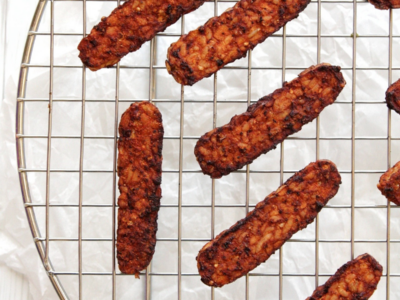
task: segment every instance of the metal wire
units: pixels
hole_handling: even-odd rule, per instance
[[[353,35],[352,33],[353,41],[352,66],[352,131],[351,136],[352,140],[351,147],[351,204],[351,255],[350,259],[354,259],[354,232],[355,228],[354,224],[355,214],[355,161],[355,117],[356,97],[355,93],[356,89],[356,48],[357,44],[356,40],[357,34],[357,5],[355,1],[353,1]]]
[[[182,289],[182,200],[183,196],[182,195],[183,159],[183,147],[184,125],[184,110],[185,106],[184,99],[184,87],[185,86],[181,85],[180,96],[180,125],[179,148],[179,179],[178,202],[178,296],[178,300],[182,299],[181,293]],[[181,21],[181,33],[184,33],[185,23],[185,16],[182,16]]]
[[[319,215],[316,216],[315,223],[315,262],[314,260],[315,266],[315,287],[319,286],[319,239],[320,241],[319,234]],[[317,64],[321,63],[321,0],[318,0],[317,21]],[[316,120],[316,160],[320,160],[320,117],[318,116]]]
[[[248,107],[251,103],[251,68],[252,50],[250,50],[248,54],[248,67],[247,78],[247,105]],[[246,215],[247,215],[249,211],[250,193],[250,167],[248,164],[246,167],[246,184],[245,205],[246,209],[245,211]],[[245,299],[248,300],[250,297],[249,276],[247,273],[246,278],[245,295]]]
[[[280,159],[279,170],[253,170],[250,166],[236,172],[245,176],[245,196],[241,204],[216,204],[216,181],[211,179],[211,204],[187,204],[183,202],[183,175],[201,173],[200,169],[189,169],[184,167],[184,142],[197,140],[199,136],[185,135],[185,104],[194,103],[211,103],[213,108],[212,121],[212,128],[217,127],[218,105],[222,101],[218,99],[218,74],[213,77],[213,99],[205,100],[188,99],[185,95],[185,88],[181,86],[179,98],[175,99],[164,99],[157,97],[157,80],[156,71],[166,69],[156,61],[157,37],[178,37],[179,33],[160,33],[150,43],[150,65],[136,66],[127,66],[122,63],[112,68],[116,70],[114,99],[88,99],[86,84],[86,68],[81,65],[63,65],[54,63],[54,38],[58,36],[82,36],[82,34],[66,32],[54,32],[54,2],[83,2],[83,37],[87,32],[87,2],[110,0],[39,0],[38,4],[28,35],[21,66],[17,100],[17,120],[16,129],[18,168],[25,208],[35,244],[51,281],[61,299],[69,299],[61,283],[59,276],[77,276],[78,298],[83,299],[83,278],[87,276],[111,276],[112,299],[117,299],[117,279],[128,275],[117,272],[115,247],[112,247],[111,272],[89,272],[83,270],[83,242],[106,242],[115,244],[116,238],[117,184],[116,167],[119,111],[121,104],[133,102],[131,99],[120,99],[120,71],[133,69],[149,71],[149,81],[148,98],[133,101],[150,101],[157,104],[175,103],[180,105],[179,122],[179,136],[166,136],[165,139],[179,142],[178,169],[163,170],[163,174],[178,174],[178,187],[177,204],[162,204],[161,208],[176,208],[178,212],[177,225],[177,238],[157,238],[157,242],[170,242],[177,243],[177,272],[158,272],[153,270],[153,263],[140,275],[145,277],[145,287],[144,296],[146,300],[154,299],[152,280],[155,276],[177,277],[177,300],[185,299],[182,294],[184,277],[197,277],[198,273],[184,272],[182,268],[182,242],[208,242],[209,238],[183,237],[183,208],[205,208],[211,210],[210,231],[210,238],[215,238],[216,208],[243,208],[246,214],[256,205],[250,203],[250,175],[255,174],[278,174],[282,184],[284,180],[284,176],[299,171],[285,168],[285,141],[280,146]],[[389,35],[357,35],[357,6],[365,1],[334,1],[316,0],[317,10],[317,34],[287,34],[286,27],[273,37],[282,39],[282,65],[278,67],[258,67],[252,65],[252,51],[248,52],[247,66],[226,66],[226,70],[247,70],[247,99],[235,100],[223,100],[223,103],[242,103],[248,106],[256,101],[251,99],[252,72],[256,70],[282,70],[282,82],[286,81],[287,71],[302,71],[309,66],[288,67],[286,62],[287,38],[304,37],[315,37],[317,41],[317,51],[316,64],[321,62],[321,43],[324,38],[350,38],[344,34],[322,34],[321,29],[321,8],[324,3],[344,3],[353,4],[352,65],[341,69],[351,72],[352,86],[351,101],[336,101],[335,105],[351,106],[351,137],[320,137],[320,118],[316,122],[316,137],[289,137],[286,141],[315,141],[315,158],[320,159],[321,141],[349,141],[351,145],[351,167],[347,170],[340,170],[342,174],[349,174],[351,182],[351,201],[349,205],[327,205],[325,209],[349,209],[351,216],[351,238],[336,239],[322,239],[319,230],[322,221],[317,217],[315,224],[315,238],[299,239],[293,238],[287,243],[314,243],[315,255],[314,261],[315,265],[313,273],[299,273],[286,272],[283,268],[283,251],[279,250],[279,268],[276,273],[268,274],[253,271],[245,277],[244,300],[251,299],[251,277],[277,277],[279,284],[279,300],[284,299],[284,277],[305,277],[314,278],[314,285],[317,286],[321,277],[331,275],[321,272],[319,266],[321,245],[329,243],[343,243],[350,244],[350,259],[354,258],[356,244],[367,243],[386,243],[386,299],[390,298],[390,278],[399,278],[400,274],[393,274],[390,270],[390,244],[399,244],[400,240],[392,239],[390,235],[390,225],[391,211],[398,208],[387,205],[356,205],[355,182],[356,174],[381,174],[387,170],[365,170],[355,169],[356,141],[387,141],[387,168],[392,165],[391,156],[392,142],[400,139],[392,137],[391,130],[392,119],[390,110],[388,110],[387,136],[356,136],[356,106],[360,104],[380,105],[385,101],[361,101],[357,99],[356,90],[357,71],[374,70],[388,71],[388,84],[392,84],[392,72],[400,69],[393,66],[393,39],[400,37],[393,34],[393,13],[389,10]],[[355,239],[355,209],[386,209],[386,239]],[[114,128],[113,135],[94,136],[85,134],[86,108],[87,103],[114,103]],[[388,68],[376,66],[366,67],[357,67],[357,38],[381,38],[389,41],[389,59]],[[53,103],[69,102],[81,103],[81,134],[53,135]],[[83,208],[112,208],[112,238],[100,238],[86,237],[82,235],[82,218]],[[111,204],[84,204],[83,185],[84,174],[96,174],[111,174],[113,178],[113,198]],[[113,169],[85,169],[84,158],[85,140],[113,140]],[[77,173],[79,177],[79,200],[77,204],[52,203],[51,194],[52,183],[51,175],[58,173]],[[82,70],[82,94],[80,99],[58,98],[54,96],[54,71],[61,68]],[[78,208],[78,233],[77,238],[54,237],[50,235],[51,220],[50,209],[57,208]],[[59,139],[79,140],[79,168],[57,169],[51,167],[52,142]],[[70,242],[78,244],[78,268],[76,272],[66,272],[54,269],[51,260],[50,244],[56,242]],[[47,134],[26,134],[24,124],[25,104],[48,102],[49,113]],[[26,97],[28,70],[49,68],[49,98]],[[27,168],[25,154],[25,140],[44,139],[47,143],[46,168]],[[31,53],[37,36],[50,36],[49,64],[31,64]],[[31,173],[46,175],[45,203],[33,203],[30,194],[30,183],[27,176]],[[50,32],[39,32],[38,28],[47,3],[50,5]],[[37,208],[45,208],[45,235],[40,233],[35,214]],[[209,0],[213,5],[214,15],[218,15],[218,3],[236,3],[230,0]],[[185,17],[181,17],[181,33],[185,33]],[[214,288],[210,288],[210,299],[214,300],[217,296]]]
[[[282,42],[282,83],[285,82],[286,78],[286,26],[283,27]],[[279,300],[283,300],[283,254],[282,249],[283,248],[279,249]],[[281,186],[284,181],[284,149],[285,143],[284,140],[281,144],[280,149],[280,184]]]
[[[391,274],[390,267],[390,246],[391,242],[390,235],[390,225],[391,207],[388,199],[387,208],[387,228],[386,243],[387,241],[386,250],[386,272],[387,276],[386,281],[386,289],[387,299],[390,300],[390,278]],[[392,75],[393,45],[393,14],[392,10],[389,10],[389,55],[388,78],[388,85],[392,85]],[[391,159],[391,139],[392,141],[391,132],[391,111],[392,110],[388,109],[388,133],[387,150],[388,148],[387,155],[387,164],[388,170],[392,166]]]
[[[52,101],[53,97],[53,77],[54,71],[53,69],[54,61],[54,3],[55,2],[51,1],[51,9],[50,42],[50,67],[49,90],[49,104],[48,108],[49,110],[48,125],[47,148],[46,174],[46,225],[45,229],[46,243],[46,249],[44,263],[45,267],[47,271],[52,271],[49,262],[49,233],[50,217],[49,213],[50,197],[50,171],[51,153],[52,119],[53,105]]]
[[[118,130],[118,123],[119,101],[119,97],[120,75],[120,64],[118,61],[116,68],[115,94],[114,117],[114,131],[113,162],[113,170],[112,168],[113,176],[113,204],[112,227],[112,244],[115,245],[116,239],[116,212],[117,200],[116,196],[117,186],[116,172],[117,166],[117,152]],[[116,250],[113,246],[112,267],[112,299],[116,299]],[[121,1],[118,0],[118,6]],[[147,273],[146,278],[147,280]]]

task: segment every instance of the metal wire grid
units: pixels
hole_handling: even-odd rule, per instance
[[[116,299],[116,277],[124,274],[116,272],[115,247],[113,247],[112,272],[82,272],[82,241],[110,241],[115,244],[116,220],[116,165],[119,103],[128,100],[119,100],[120,70],[126,68],[137,68],[117,64],[116,69],[115,87],[116,86],[115,100],[101,100],[101,102],[115,102],[115,116],[114,135],[101,137],[85,135],[85,103],[95,101],[86,99],[86,68],[81,66],[54,65],[54,37],[58,35],[78,35],[74,33],[54,33],[54,3],[67,0],[39,0],[37,8],[30,28],[22,61],[17,100],[17,126],[16,131],[19,174],[26,211],[34,240],[45,268],[60,298],[65,300],[68,296],[59,279],[60,275],[78,276],[79,299],[82,299],[82,279],[84,275],[104,275],[112,277],[112,299]],[[356,170],[355,163],[356,152],[355,147],[356,140],[380,140],[387,141],[387,167],[391,166],[391,149],[393,140],[400,140],[391,136],[391,113],[388,109],[388,137],[356,137],[355,129],[356,87],[356,78],[357,70],[364,70],[356,66],[357,50],[357,5],[361,2],[353,1],[353,45],[352,68],[341,68],[352,72],[352,102],[335,102],[345,105],[351,105],[352,111],[351,137],[320,137],[320,122],[318,117],[316,124],[316,137],[310,138],[289,137],[289,140],[315,140],[315,160],[320,158],[320,140],[351,140],[351,170],[341,170],[341,174],[349,174],[351,178],[351,206],[343,205],[327,205],[331,208],[351,208],[351,239],[324,240],[320,238],[319,231],[320,222],[318,216],[315,222],[315,239],[293,239],[288,242],[315,242],[315,274],[294,274],[284,273],[282,265],[283,253],[279,250],[279,299],[283,299],[283,276],[307,276],[315,278],[315,287],[320,284],[320,276],[328,274],[320,274],[319,265],[319,255],[320,243],[328,242],[351,243],[351,254],[349,259],[354,258],[355,242],[369,243],[380,242],[386,243],[386,299],[390,299],[390,277],[400,277],[400,275],[390,273],[390,243],[400,243],[400,240],[390,240],[390,225],[391,209],[390,205],[373,205],[355,206],[355,174],[382,173],[386,170]],[[184,103],[213,103],[213,129],[217,123],[217,87],[218,73],[213,78],[213,100],[198,100],[184,99],[184,86],[181,87],[180,99],[155,99],[155,70],[166,68],[155,63],[155,38],[150,44],[149,87],[149,99],[141,99],[162,103],[180,103],[180,117],[179,136],[166,136],[165,139],[179,140],[179,171],[162,171],[166,173],[179,173],[178,205],[163,204],[162,207],[178,207],[178,238],[157,240],[178,242],[178,273],[159,273],[151,271],[151,265],[143,274],[146,282],[145,299],[152,299],[151,276],[177,276],[177,298],[182,300],[182,276],[197,276],[197,274],[182,273],[182,241],[205,242],[209,239],[189,238],[182,238],[182,208],[191,207],[211,208],[211,238],[215,237],[215,211],[217,207],[245,207],[246,214],[252,206],[249,201],[250,187],[250,173],[278,173],[282,184],[285,174],[298,170],[284,170],[284,142],[280,149],[280,171],[264,170],[260,171],[250,170],[249,166],[237,172],[246,174],[245,205],[224,205],[216,204],[215,193],[215,180],[211,184],[211,205],[190,205],[182,203],[182,187],[183,173],[200,173],[200,170],[188,170],[184,168],[183,147],[184,139],[194,140],[198,136],[184,136]],[[53,98],[53,74],[55,68],[82,68],[82,91],[81,130],[80,135],[56,136],[52,134],[52,109],[54,101],[66,102],[75,100]],[[355,208],[387,208],[387,231],[386,240],[355,240]],[[83,204],[83,176],[84,172],[113,173],[113,204]],[[112,207],[112,239],[86,238],[82,237],[82,211],[83,207]],[[79,204],[51,204],[50,197],[51,182],[50,177],[51,172],[79,172]],[[85,139],[112,139],[114,144],[113,163],[113,170],[85,170],[83,162]],[[49,213],[50,207],[77,207],[79,211],[78,238],[50,238],[49,229],[51,220]],[[79,139],[80,145],[79,170],[57,170],[50,167],[52,148],[52,140],[58,138]],[[61,272],[54,269],[49,258],[50,243],[55,241],[67,241],[78,242],[78,272]],[[25,103],[49,102],[48,136],[24,134],[24,113]],[[49,97],[45,99],[31,98],[25,97],[27,85],[28,71],[32,68],[50,68]],[[47,161],[45,169],[26,168],[24,144],[27,139],[47,138]],[[39,35],[50,35],[50,65],[37,65],[29,63],[35,39]],[[27,174],[31,172],[46,173],[46,203],[32,203]],[[264,68],[252,67],[252,52],[248,52],[248,67],[227,66],[226,69],[240,69],[247,70],[247,105],[251,104],[251,83],[253,70],[263,70]],[[392,81],[393,31],[393,13],[389,10],[389,68],[368,68],[368,70],[388,70],[389,85]],[[321,3],[350,3],[346,1],[331,2],[318,0],[317,5],[317,63],[321,63],[321,39],[326,36],[321,35]],[[50,5],[51,20],[49,33],[39,33],[38,28],[46,5]],[[40,232],[33,209],[44,206],[46,213],[44,236]],[[282,70],[282,83],[286,78],[286,40],[289,36],[283,27],[282,38],[282,66],[276,69]],[[249,276],[275,276],[277,275],[252,273],[245,278],[245,300],[250,299]],[[93,0],[69,0],[83,3],[83,34],[87,35],[86,20],[86,3]],[[218,16],[218,0],[214,0],[214,14]],[[370,102],[357,101],[357,104],[379,104],[383,101]],[[185,17],[181,18],[181,32],[185,31]],[[157,36],[180,36],[177,34],[161,33]],[[243,100],[230,100],[223,103],[241,103]],[[212,300],[216,298],[214,289],[210,288]],[[329,35],[329,37],[349,37],[342,35]],[[290,35],[290,37],[303,37],[304,35]],[[305,68],[291,68],[291,70],[301,70]],[[229,0],[220,0],[219,2],[233,2]],[[366,37],[381,37],[372,35]]]

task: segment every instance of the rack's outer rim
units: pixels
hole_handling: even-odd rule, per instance
[[[24,132],[24,103],[17,100],[25,96],[26,88],[26,83],[28,72],[28,68],[24,67],[24,64],[29,63],[36,35],[29,33],[37,31],[47,3],[47,0],[39,0],[34,14],[31,23],[27,37],[23,54],[20,71],[17,93],[16,120],[16,151],[18,168],[25,167],[25,156],[24,139],[20,139],[18,135]],[[44,260],[46,249],[44,242],[39,239],[40,233],[35,214],[33,209],[29,205],[24,205],[27,218],[31,231],[33,239],[47,274],[56,292],[60,299],[69,299],[57,276],[51,272],[52,268],[51,261],[48,262],[47,267]],[[27,178],[27,174],[24,172],[19,172],[19,178],[22,196],[24,204],[28,204],[32,203]]]

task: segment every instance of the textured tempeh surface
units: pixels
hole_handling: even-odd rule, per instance
[[[205,245],[200,251],[197,258],[199,272],[204,283],[211,286],[220,287],[237,279],[250,271],[266,260],[290,238],[293,234],[302,229],[312,222],[318,213],[337,192],[342,179],[335,165],[327,160],[321,160],[310,164],[295,174],[274,192],[258,203],[254,210],[249,212],[247,216],[228,229],[219,234],[216,238]]]
[[[382,10],[386,10],[394,8],[400,8],[400,0],[368,0],[369,2],[375,6],[375,8]]]
[[[230,122],[203,135],[196,144],[194,152],[204,174],[208,174],[213,178],[219,178],[250,163],[260,155],[273,149],[289,135],[299,131],[303,125],[314,120],[326,106],[332,104],[343,88],[345,83],[339,67],[322,64],[308,68],[295,79],[269,95],[262,98],[256,103],[248,107],[247,112],[233,117]]]
[[[400,79],[390,85],[386,92],[386,97],[385,97],[387,104],[387,106],[391,109],[395,110],[396,112],[400,114]]]
[[[303,11],[311,0],[241,0],[232,8],[226,11],[222,15],[210,19],[202,26],[184,35],[176,42],[172,44],[168,50],[166,65],[168,71],[175,79],[179,83],[186,85],[192,85],[198,81],[213,74],[227,64],[245,56],[248,50],[252,49],[291,20],[298,17],[299,13]]]
[[[376,289],[382,274],[382,267],[370,254],[363,254],[339,268],[335,274],[331,277],[328,280],[324,285],[318,287],[311,296],[305,300],[368,300]]]
[[[124,273],[138,275],[139,271],[147,267],[152,258],[156,242],[157,216],[160,205],[161,191],[162,154],[163,136],[162,116],[157,108],[149,102],[133,103],[122,115],[119,127],[118,156],[118,174],[119,178],[118,185],[121,193],[118,199],[118,206],[117,256],[120,270]]]
[[[397,205],[400,205],[400,161],[399,161],[391,168],[381,176],[378,184],[377,187],[386,198]]]
[[[140,48],[143,43],[150,40],[159,32],[163,31],[169,26],[174,23],[184,14],[186,14],[196,9],[204,3],[204,0],[149,0],[145,1],[139,0],[129,0],[115,9],[108,17],[104,17],[99,24],[94,27],[89,35],[82,40],[78,46],[80,52],[79,56],[82,61],[90,70],[95,71],[102,68],[111,66],[119,62],[123,56]]]

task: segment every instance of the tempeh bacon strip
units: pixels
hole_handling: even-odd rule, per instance
[[[400,205],[400,161],[399,161],[392,167],[383,174],[380,178],[379,182],[377,186],[378,188],[385,197],[390,201],[397,205]]]
[[[143,43],[152,39],[158,32],[162,32],[169,26],[176,22],[181,16],[190,12],[201,6],[205,0],[130,0],[119,6],[107,17],[103,17],[100,23],[94,27],[89,35],[83,38],[77,48],[80,52],[79,56],[82,61],[90,70],[95,71],[105,67],[109,67],[119,62],[121,58],[130,52],[138,50]]]
[[[196,157],[204,174],[208,174],[213,178],[219,178],[250,163],[259,156],[274,148],[288,136],[300,130],[304,124],[308,123],[315,119],[324,108],[333,103],[345,85],[344,80],[339,67],[326,64],[309,67],[296,78],[271,94],[262,98],[256,103],[248,107],[247,112],[233,117],[230,122],[203,135],[196,144],[194,151]]]
[[[311,297],[309,297],[305,300],[333,300],[337,299],[358,300],[365,300],[369,299],[376,289],[382,275],[382,267],[370,254],[363,254],[345,264],[337,270],[337,272],[331,277],[328,280],[325,284],[318,287],[314,292]]]
[[[161,188],[163,131],[162,117],[158,109],[149,102],[133,103],[123,114],[119,126],[118,157],[118,170],[120,195],[118,199],[118,206],[117,255],[120,271],[127,274],[135,274],[137,278],[140,271],[146,268],[152,259],[156,242],[157,220],[158,211],[160,206]]]
[[[169,47],[167,57],[166,66],[168,71],[175,79],[178,83],[186,85],[192,85],[198,81],[213,74],[227,64],[245,56],[248,50],[252,49],[287,23],[298,16],[307,6],[311,0],[241,0],[232,8],[226,11],[218,17],[214,17],[207,21],[205,24],[183,36]]]
[[[374,5],[376,9],[385,10],[400,8],[400,0],[368,0],[370,3]]]
[[[228,229],[219,234],[216,238],[206,244],[200,251],[197,257],[197,264],[201,280],[209,286],[220,287],[233,281],[249,272],[265,261],[295,233],[304,228],[314,220],[318,213],[337,192],[342,179],[335,165],[327,160],[320,160],[310,164],[287,180],[278,190],[272,193],[256,205],[255,209],[247,214],[247,216]]]
[[[395,111],[399,114],[400,114],[400,79],[398,80],[389,86],[385,94],[385,98],[387,103],[387,106]]]

